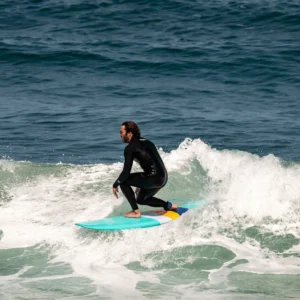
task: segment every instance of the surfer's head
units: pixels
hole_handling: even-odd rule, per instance
[[[123,142],[125,143],[129,143],[132,138],[132,137],[139,138],[141,137],[139,128],[135,122],[131,121],[125,121],[127,122],[123,122],[120,128],[120,136]]]

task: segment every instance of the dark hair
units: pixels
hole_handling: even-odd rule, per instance
[[[122,126],[125,126],[125,129],[127,133],[131,132],[132,133],[134,137],[139,138],[141,137],[140,130],[136,123],[132,121],[127,121],[122,123]]]

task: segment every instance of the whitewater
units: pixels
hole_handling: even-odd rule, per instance
[[[14,161],[7,158],[1,160],[1,201],[0,219],[1,237],[1,256],[9,256],[10,264],[6,265],[5,274],[1,276],[2,294],[7,298],[11,288],[17,286],[21,291],[39,289],[49,296],[49,287],[56,281],[75,284],[80,291],[78,297],[83,293],[87,297],[126,297],[137,299],[156,297],[171,298],[177,295],[192,299],[200,296],[221,299],[225,289],[227,294],[236,293],[240,288],[239,276],[256,276],[259,284],[260,276],[297,276],[300,271],[299,249],[300,221],[300,167],[298,163],[286,162],[271,154],[263,157],[242,151],[232,150],[217,150],[200,140],[186,138],[177,149],[167,152],[159,150],[169,172],[169,183],[158,195],[164,199],[171,199],[179,205],[186,200],[206,199],[206,205],[190,211],[174,222],[153,228],[108,233],[84,230],[74,226],[74,222],[103,218],[109,215],[118,215],[126,212],[129,205],[122,195],[117,200],[111,193],[111,185],[122,169],[123,163],[82,165],[60,164],[42,164]],[[134,164],[134,172],[140,168]],[[261,294],[267,293],[261,286]],[[62,292],[52,291],[56,296]]]

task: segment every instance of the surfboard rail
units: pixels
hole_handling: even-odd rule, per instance
[[[129,218],[122,216],[115,216],[104,218],[103,219],[84,222],[75,223],[75,225],[84,228],[94,230],[108,231],[121,230],[143,228],[153,227],[161,225],[169,222],[175,220],[188,211],[206,203],[204,200],[197,200],[193,201],[189,201],[185,204],[180,206],[175,210],[170,211],[158,210],[149,211],[141,213],[141,218]]]

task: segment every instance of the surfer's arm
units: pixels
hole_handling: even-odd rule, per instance
[[[116,188],[125,181],[128,177],[130,173],[133,163],[133,156],[132,149],[131,149],[128,147],[126,147],[124,153],[125,160],[123,170],[113,185],[113,188]]]

